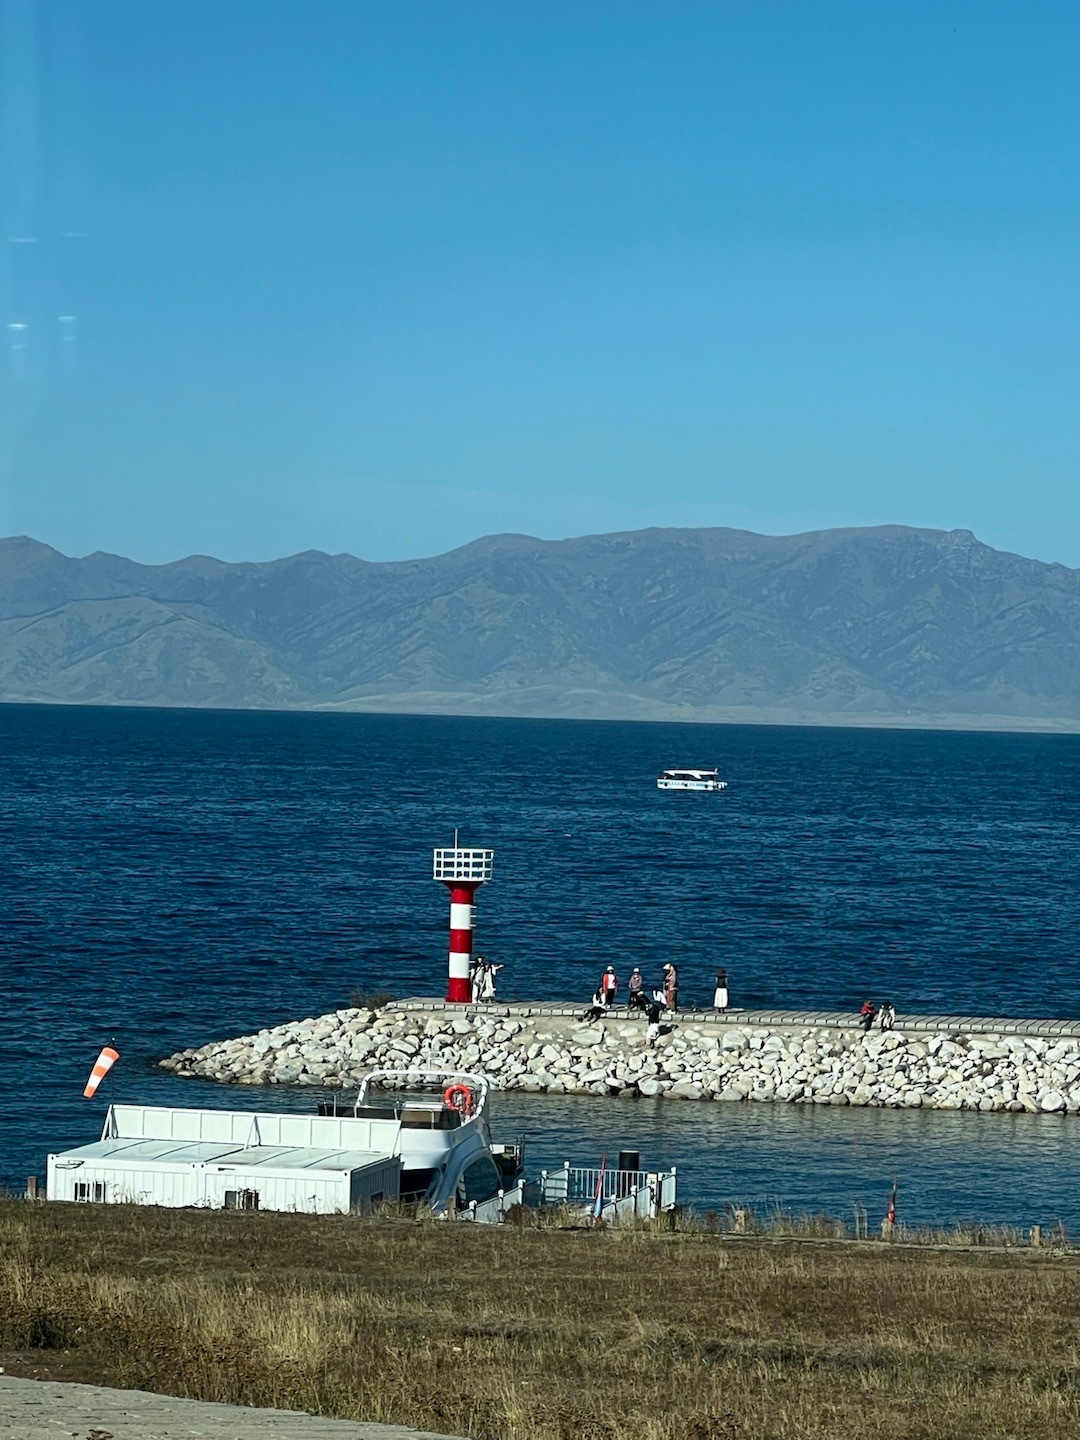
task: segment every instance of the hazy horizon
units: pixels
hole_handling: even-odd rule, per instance
[[[309,546],[264,556],[230,556],[204,551],[191,551],[173,554],[162,560],[150,560],[106,546],[77,553],[65,550],[38,536],[24,534],[0,535],[0,541],[24,540],[43,545],[68,558],[84,559],[96,554],[110,555],[150,567],[162,566],[199,558],[212,560],[226,565],[270,563],[308,553],[350,557],[371,564],[395,564],[434,559],[487,540],[518,539],[549,545],[622,535],[638,535],[647,531],[722,530],[769,539],[794,539],[845,531],[858,532],[891,529],[922,531],[938,534],[971,534],[976,542],[1000,553],[1070,569],[1080,569],[1080,565],[1073,566],[997,546],[991,546],[967,526],[953,527],[951,531],[929,526],[912,526],[885,521],[877,525],[820,527],[788,532],[756,531],[737,526],[704,526],[700,527],[644,526],[634,530],[583,533],[548,537],[521,532],[507,531],[480,534],[437,550],[379,559],[347,549],[332,550]]]

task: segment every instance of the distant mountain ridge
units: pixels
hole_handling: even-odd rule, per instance
[[[886,526],[771,537],[727,529],[655,529],[550,542],[517,535],[490,536],[435,558],[385,564],[311,551],[267,563],[224,563],[201,555],[154,567],[99,552],[76,560],[26,537],[0,540],[0,700],[108,704],[354,709],[652,719],[992,725],[1080,730],[1080,572],[993,550],[968,533]]]

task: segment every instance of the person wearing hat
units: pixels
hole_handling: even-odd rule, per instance
[[[639,967],[634,967],[628,983],[628,997],[627,1004],[629,1010],[640,1007],[643,992],[643,978]]]
[[[664,995],[665,1003],[669,1009],[673,1011],[677,1010],[678,986],[678,973],[676,967],[669,962],[663,965],[664,979]]]
[[[605,1007],[611,1007],[614,1002],[618,987],[618,980],[613,966],[608,964],[601,979],[599,990],[602,996]]]

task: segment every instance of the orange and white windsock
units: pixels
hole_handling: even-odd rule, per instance
[[[101,1051],[94,1065],[83,1093],[85,1098],[93,1097],[101,1081],[119,1057],[118,1052],[107,1045]]]

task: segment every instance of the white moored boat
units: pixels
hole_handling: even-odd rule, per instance
[[[483,1075],[451,1071],[404,1069],[371,1071],[362,1081],[355,1097],[331,1099],[319,1105],[320,1113],[372,1121],[393,1120],[399,1126],[396,1153],[401,1159],[400,1196],[404,1201],[425,1203],[437,1217],[462,1212],[494,1199],[520,1173],[520,1147],[492,1144],[489,1131],[490,1080]]]
[[[365,1076],[354,1099],[322,1101],[316,1114],[205,1110],[113,1104],[109,1108],[100,1140],[48,1156],[48,1199],[62,1201],[321,1213],[373,1210],[386,1201],[424,1202],[435,1215],[495,1221],[522,1192],[521,1145],[491,1145],[489,1133],[489,1080],[483,1075],[441,1070],[379,1070]]]
[[[726,788],[727,782],[720,779],[716,769],[685,768],[677,768],[663,770],[657,778],[657,788],[666,790],[718,791]]]
[[[484,1075],[450,1070],[393,1070],[370,1071],[353,1097],[331,1097],[317,1103],[317,1113],[206,1110],[114,1104],[109,1107],[101,1140],[49,1155],[47,1198],[52,1201],[330,1214],[374,1211],[387,1202],[422,1204],[436,1217],[497,1224],[516,1206],[570,1205],[607,1220],[656,1217],[676,1207],[676,1171],[640,1171],[636,1152],[614,1167],[587,1168],[566,1163],[529,1182],[523,1174],[523,1144],[492,1144],[489,1133],[490,1079]]]

